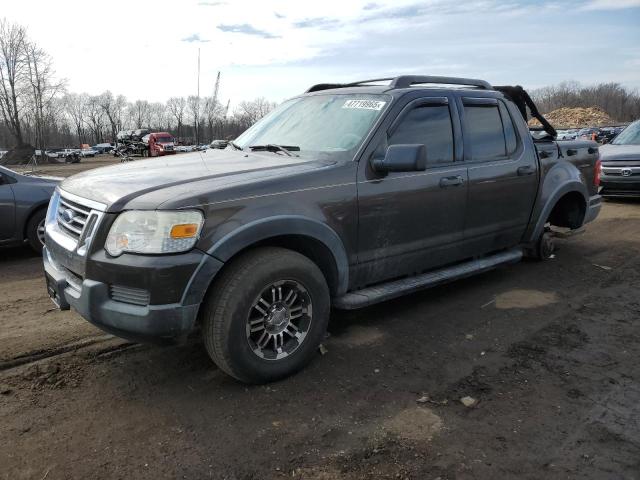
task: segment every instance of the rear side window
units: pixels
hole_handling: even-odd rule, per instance
[[[429,165],[454,162],[453,134],[451,117],[448,105],[424,105],[413,109],[404,116],[389,138],[388,145],[403,144],[422,144],[426,145],[427,161]]]
[[[511,117],[504,103],[501,100],[499,103],[499,107],[504,130],[506,145],[507,155],[511,155],[516,151],[517,147],[517,138],[514,125]]]
[[[468,138],[470,143],[473,160],[490,160],[502,158],[506,157],[506,151],[505,138],[501,119],[497,104],[485,105],[480,105],[472,104],[464,106]]]

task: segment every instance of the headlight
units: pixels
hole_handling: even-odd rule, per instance
[[[198,211],[126,211],[118,216],[110,230],[105,243],[105,249],[111,256],[118,256],[124,252],[151,254],[177,253],[189,250],[195,245],[203,224],[203,214]]]

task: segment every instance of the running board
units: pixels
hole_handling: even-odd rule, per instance
[[[333,306],[340,309],[350,310],[364,307],[392,299],[397,297],[490,270],[501,265],[519,262],[524,255],[521,247],[478,259],[469,261],[449,267],[411,277],[376,285],[348,293],[333,300]]]

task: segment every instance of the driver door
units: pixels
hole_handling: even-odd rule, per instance
[[[460,127],[455,102],[448,97],[422,97],[408,102],[385,129],[384,125],[374,138],[372,151],[366,152],[360,161],[357,178],[359,214],[358,241],[358,264],[353,282],[359,286],[419,273],[458,260],[463,234],[467,202],[467,167],[462,161]],[[384,156],[388,146],[395,144],[425,144],[427,154],[427,167],[425,171],[377,173],[371,168],[371,160]]]

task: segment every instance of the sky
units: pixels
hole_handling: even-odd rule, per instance
[[[133,100],[165,101],[172,96],[196,95],[198,48],[201,56],[200,95],[212,95],[217,71],[221,71],[220,102],[233,104],[261,96],[278,102],[300,93],[315,83],[345,82],[405,74],[443,75],[482,78],[494,84],[519,84],[531,89],[572,79],[586,85],[601,82],[617,82],[640,90],[640,0],[452,0],[326,0],[320,1],[292,0],[127,0],[0,0],[0,16],[28,27],[29,36],[52,55],[58,76],[66,79],[69,91],[97,94],[109,90]]]

